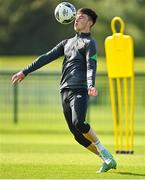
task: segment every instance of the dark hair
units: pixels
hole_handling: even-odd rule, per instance
[[[98,16],[95,11],[91,10],[93,9],[85,8],[80,8],[77,12],[77,13],[81,13],[85,14],[89,16],[93,23],[93,26],[95,24],[98,17]]]

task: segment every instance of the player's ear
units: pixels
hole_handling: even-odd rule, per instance
[[[93,25],[93,23],[90,19],[88,22],[90,27],[94,26]]]

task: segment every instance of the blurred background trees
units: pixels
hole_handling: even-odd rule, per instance
[[[73,28],[73,24],[67,25],[62,25],[55,20],[54,15],[54,10],[58,3],[63,2],[60,0],[0,0],[0,55],[31,54],[41,54],[46,52],[49,50],[63,39],[72,37],[75,34]],[[145,0],[91,0],[87,1],[81,0],[68,0],[68,2],[73,3],[77,9],[81,7],[86,7],[93,8],[97,13],[99,17],[96,25],[93,29],[93,35],[96,39],[98,43],[98,52],[100,56],[104,56],[104,41],[105,37],[112,34],[110,26],[110,22],[114,16],[120,16],[124,20],[126,24],[125,29],[125,34],[128,34],[134,37],[135,43],[135,56],[145,56],[145,39],[144,35],[145,31]]]

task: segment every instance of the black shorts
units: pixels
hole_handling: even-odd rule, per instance
[[[74,135],[75,139],[81,144],[86,147],[90,145],[92,143],[87,139],[82,135],[88,132],[90,128],[90,126],[86,121],[86,115],[88,104],[88,100],[89,98],[87,89],[64,89],[61,93],[63,110],[64,114],[66,120],[70,130]]]

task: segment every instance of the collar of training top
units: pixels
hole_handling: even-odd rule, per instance
[[[78,37],[82,37],[80,38],[86,37],[91,35],[90,31],[89,33],[80,32],[82,33],[77,32],[76,35]]]

